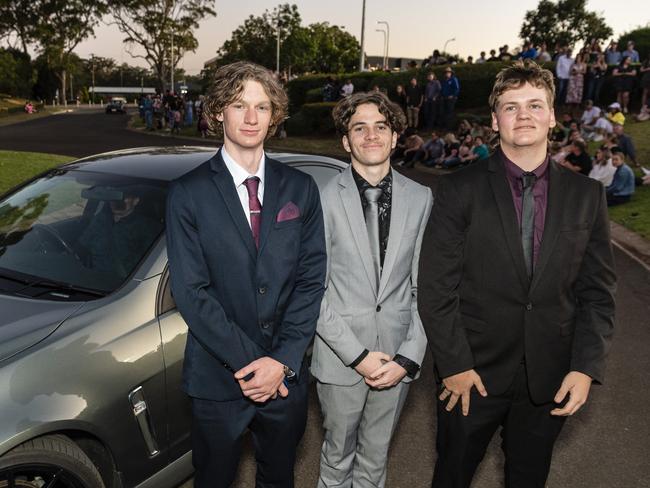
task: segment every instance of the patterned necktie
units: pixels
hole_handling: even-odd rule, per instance
[[[532,278],[534,265],[534,200],[533,191],[537,176],[533,173],[523,173],[522,178],[523,194],[522,201],[521,236],[524,257],[529,280]]]
[[[244,182],[248,192],[249,202],[249,206],[250,224],[254,240],[257,248],[259,248],[259,239],[261,219],[261,214],[262,206],[258,198],[258,189],[260,180],[257,176],[247,178]]]
[[[378,201],[383,191],[381,188],[375,187],[364,189],[364,195],[367,201],[367,205],[365,209],[365,218],[371,253],[375,270],[376,282],[379,285],[380,277],[380,257],[379,234],[379,222]]]

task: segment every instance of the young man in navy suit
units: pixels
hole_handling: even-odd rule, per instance
[[[183,375],[183,390],[191,397],[193,421],[192,434],[193,460],[196,471],[194,483],[196,488],[230,487],[235,477],[245,430],[251,430],[257,465],[257,487],[292,487],[296,447],[305,431],[308,377],[304,354],[313,337],[323,292],[326,262],[323,221],[318,190],[311,177],[265,156],[263,144],[286,116],[287,96],[270,71],[249,62],[237,62],[218,69],[204,111],[214,131],[223,132],[224,144],[214,157],[171,184],[167,210],[167,237],[172,289],[178,308],[189,327]]]

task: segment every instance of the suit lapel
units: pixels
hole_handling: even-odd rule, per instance
[[[377,291],[378,285],[376,281],[374,267],[372,261],[369,241],[365,221],[362,210],[359,192],[353,177],[350,166],[343,172],[339,178],[340,191],[339,193],[344,211],[346,215],[351,233],[358,251],[359,256],[366,273],[375,297],[377,296]]]
[[[548,191],[546,215],[540,250],[537,260],[530,289],[532,291],[539,282],[542,273],[553,251],[558,234],[561,222],[561,216],[564,208],[563,201],[566,194],[566,178],[562,177],[560,169],[552,161],[549,165],[549,184]]]
[[[494,194],[501,221],[506,242],[522,285],[527,291],[529,287],[529,282],[521,242],[521,237],[511,190],[505,173],[505,169],[498,155],[493,155],[488,164],[489,174],[489,181]]]
[[[246,246],[253,260],[256,260],[257,250],[253,239],[251,230],[245,215],[231,175],[224,163],[220,150],[212,159],[210,165],[213,172],[212,178],[220,193],[233,222]]]
[[[408,212],[408,194],[405,187],[404,177],[397,172],[392,170],[393,179],[391,201],[391,213],[389,231],[389,237],[379,287],[378,295],[380,298],[386,286],[394,265],[401,242]]]
[[[269,233],[275,221],[275,216],[277,215],[278,195],[281,177],[275,165],[277,163],[267,157],[265,164],[264,199],[262,207],[260,233],[259,252],[261,253],[268,239]]]

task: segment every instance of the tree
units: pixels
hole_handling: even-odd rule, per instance
[[[95,26],[106,11],[106,3],[98,0],[89,1],[85,0],[33,0],[30,4],[38,19],[35,29],[34,38],[38,45],[38,49],[45,58],[50,68],[56,75],[60,84],[59,97],[61,101],[65,100],[68,76],[68,70],[72,67],[73,57],[72,53],[78,44],[93,34]]]
[[[214,0],[119,0],[111,2],[110,11],[113,17],[113,21],[125,36],[124,41],[127,46],[127,51],[132,57],[143,59],[147,62],[156,76],[158,88],[163,92],[170,69],[175,69],[186,52],[196,50],[198,43],[193,31],[199,27],[199,21],[209,16],[216,16],[216,12],[212,7]],[[135,53],[134,48],[140,48],[145,54]],[[169,62],[173,56],[173,62]]]
[[[276,54],[278,30],[279,29],[281,48],[281,63],[284,67],[287,62],[291,63],[290,54],[283,49],[284,42],[300,27],[301,18],[296,5],[281,4],[272,11],[267,10],[260,16],[250,15],[232,34],[231,39],[226,41],[217,52],[219,59],[219,64],[223,65],[240,60],[247,60],[264,66],[270,69],[274,69],[276,65]]]
[[[23,53],[28,54],[28,47],[35,39],[35,29],[38,19],[36,11],[33,7],[33,0],[3,0],[0,3],[0,39],[6,39],[10,47],[15,48],[19,45]]]
[[[260,64],[270,69],[275,69],[278,34],[280,38],[280,65],[283,70],[291,72],[340,72],[353,70],[358,62],[360,46],[356,38],[339,27],[326,22],[312,24],[306,27],[301,26],[301,18],[296,5],[280,4],[272,11],[267,10],[260,16],[249,16],[232,34],[231,39],[227,40],[217,52],[220,66],[239,60],[246,60]]]
[[[357,68],[360,52],[360,44],[354,36],[343,30],[338,26],[323,22],[309,25],[305,30],[304,36],[310,45],[310,48],[303,51],[299,48],[295,49],[295,56],[298,60],[302,52],[302,66],[297,63],[297,71],[308,72],[335,73],[350,72]],[[310,54],[307,59],[306,53]]]
[[[560,0],[556,3],[550,0],[540,0],[536,10],[527,11],[519,35],[521,39],[532,41],[536,46],[545,43],[550,50],[558,43],[562,45],[573,45],[579,41],[587,41],[592,39],[603,40],[611,36],[613,31],[606,23],[603,17],[594,12],[587,12],[586,7],[587,0]]]

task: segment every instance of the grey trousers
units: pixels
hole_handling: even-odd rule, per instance
[[[319,488],[379,488],[385,485],[388,448],[408,392],[409,384],[401,383],[389,389],[383,390],[372,390],[362,381],[353,386],[339,386],[317,382],[317,389],[321,407],[324,417],[324,438],[320,462]]]

